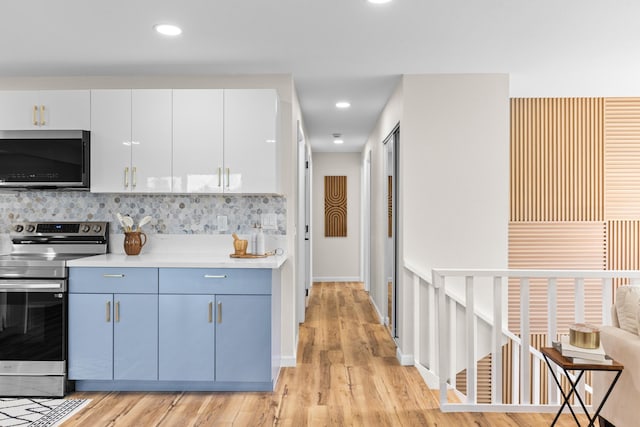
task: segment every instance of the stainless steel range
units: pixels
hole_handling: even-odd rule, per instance
[[[108,222],[26,222],[14,224],[11,232],[12,250],[10,254],[0,255],[0,396],[63,396],[66,388],[67,324],[67,261],[79,258],[108,252]]]

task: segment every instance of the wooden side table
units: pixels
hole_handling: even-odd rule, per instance
[[[581,426],[569,402],[571,395],[575,395],[589,421],[588,426],[593,426],[601,410],[618,380],[624,368],[623,365],[614,360],[611,365],[573,363],[554,348],[549,347],[545,347],[540,350],[558,387],[559,388],[564,400],[551,425],[555,425],[565,405],[568,407],[577,425]],[[585,405],[580,394],[576,392],[576,388],[580,381],[586,371],[613,371],[617,373],[604,396],[602,401],[592,417],[590,417]],[[566,395],[563,390],[552,366],[551,360],[564,371],[570,385],[570,390]],[[576,378],[573,382],[568,372],[571,370],[579,372]]]

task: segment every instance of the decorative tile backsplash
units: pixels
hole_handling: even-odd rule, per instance
[[[185,195],[97,194],[86,192],[60,191],[17,191],[0,193],[0,233],[8,233],[12,223],[22,221],[109,221],[111,225],[110,233],[123,234],[115,213],[131,216],[137,224],[144,216],[151,215],[153,220],[143,228],[145,232],[163,234],[230,234],[234,232],[241,234],[250,234],[252,225],[261,221],[261,214],[269,213],[277,215],[278,230],[265,230],[265,234],[286,235],[286,198],[282,196],[264,195]],[[227,216],[228,231],[218,231],[217,219],[219,215]]]

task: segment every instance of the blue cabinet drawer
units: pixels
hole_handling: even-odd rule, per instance
[[[159,292],[163,294],[261,294],[271,295],[271,287],[272,269],[218,269],[196,268],[161,268],[159,272]]]
[[[69,292],[74,293],[158,293],[158,268],[95,268],[71,267],[69,273]]]

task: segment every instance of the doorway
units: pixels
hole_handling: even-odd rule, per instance
[[[400,129],[399,124],[383,142],[384,148],[384,172],[385,182],[384,186],[386,195],[386,207],[387,217],[384,240],[385,242],[384,250],[385,256],[385,289],[387,294],[386,303],[386,324],[393,338],[397,338],[397,320],[398,316],[397,309],[398,259],[398,196],[398,170]]]

